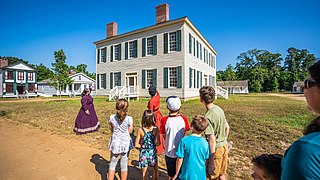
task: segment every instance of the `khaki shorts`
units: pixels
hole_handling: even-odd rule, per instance
[[[209,180],[213,180],[218,179],[221,175],[225,175],[227,179],[227,173],[228,155],[228,143],[225,144],[225,145],[217,149],[216,149],[214,157],[214,175],[209,175],[207,172],[207,177]]]

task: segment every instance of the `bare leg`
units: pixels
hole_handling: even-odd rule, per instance
[[[126,180],[127,178],[127,171],[123,172],[121,172],[121,180]]]
[[[142,171],[143,180],[148,180],[148,167],[145,167],[141,169]]]
[[[156,164],[153,169],[153,180],[158,180],[158,164]]]
[[[109,170],[108,173],[108,180],[114,180],[115,172],[115,170]]]

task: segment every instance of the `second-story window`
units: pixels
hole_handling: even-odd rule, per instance
[[[147,55],[153,55],[154,54],[153,43],[153,37],[149,37],[151,38],[147,38]]]
[[[30,72],[28,74],[28,81],[33,81],[33,74],[34,73]]]
[[[173,32],[169,33],[169,43],[170,51],[177,51],[177,32]]]
[[[24,80],[24,72],[18,72],[18,80]]]
[[[129,58],[134,58],[135,56],[135,52],[134,41],[130,41],[132,42],[129,42]]]
[[[13,79],[14,73],[13,71],[7,71],[7,73],[5,79],[9,80],[13,80],[14,78]]]
[[[120,45],[116,45],[115,47],[114,45],[115,59],[116,60],[120,60],[120,56],[121,58],[120,53],[121,53],[120,50]]]

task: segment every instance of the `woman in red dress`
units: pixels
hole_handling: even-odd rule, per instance
[[[159,128],[159,132],[161,132],[161,125],[160,127],[161,122],[161,118],[163,117],[159,109],[160,107],[160,94],[154,86],[150,86],[149,89],[149,93],[151,97],[151,99],[148,103],[148,109],[153,111],[154,113],[155,121],[155,125]],[[160,138],[160,145],[156,147],[157,151],[157,154],[162,154],[164,153],[165,141],[161,135]]]

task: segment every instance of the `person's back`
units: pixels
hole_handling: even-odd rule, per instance
[[[320,132],[314,132],[303,137],[294,142],[289,148],[286,152],[284,157],[282,161],[282,173],[281,178],[282,180],[303,179],[320,179]]]
[[[226,131],[227,123],[224,112],[219,106],[215,105],[211,108],[206,111],[205,116],[208,120],[211,126],[210,125],[205,134],[209,134],[214,133],[214,134],[216,138],[216,148],[218,148],[224,146],[227,142],[227,136]],[[212,130],[211,128],[212,126]]]

